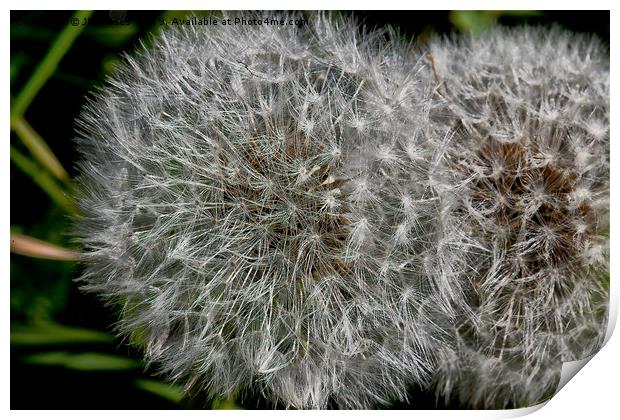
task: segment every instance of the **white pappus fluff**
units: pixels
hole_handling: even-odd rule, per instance
[[[187,26],[170,28],[131,56],[93,97],[78,120],[82,217],[76,224],[86,266],[79,282],[119,309],[118,332],[143,348],[146,360],[189,391],[199,390],[211,397],[234,396],[245,390],[258,391],[275,403],[297,408],[372,408],[394,400],[416,400],[406,392],[410,386],[428,387],[447,399],[459,398],[464,405],[491,408],[529,405],[551,395],[563,361],[585,356],[599,347],[606,320],[607,287],[604,281],[608,255],[609,87],[608,56],[598,41],[552,29],[495,30],[475,39],[435,40],[428,56],[389,29],[369,33],[350,21],[315,13],[304,26]],[[300,16],[283,14],[285,21]]]
[[[436,41],[431,47],[438,85],[436,98],[433,102],[432,123],[444,163],[443,183],[450,186],[441,193],[442,207],[466,234],[478,254],[477,273],[464,273],[462,288],[471,290],[469,300],[473,315],[452,326],[454,345],[442,347],[435,381],[439,393],[476,408],[497,408],[532,405],[552,396],[560,376],[562,362],[580,359],[599,350],[606,328],[608,296],[609,166],[609,58],[607,49],[597,39],[553,29],[522,28],[515,30],[496,29],[479,37]]]
[[[228,396],[250,386],[286,406],[301,408],[366,408],[391,399],[407,399],[406,386],[428,382],[442,332],[436,319],[454,313],[455,302],[463,301],[457,282],[448,281],[460,259],[441,254],[437,249],[448,250],[438,221],[439,203],[429,177],[432,148],[425,145],[433,83],[417,75],[429,71],[429,64],[414,48],[386,32],[362,33],[354,23],[315,15],[306,27],[282,26],[184,27],[165,31],[151,46],[132,55],[89,105],[80,119],[84,218],[79,225],[87,266],[81,282],[121,308],[120,332],[143,344],[147,360],[187,387],[204,389],[212,396]]]

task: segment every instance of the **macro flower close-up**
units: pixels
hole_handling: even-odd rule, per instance
[[[433,86],[418,75],[429,67],[414,50],[378,31],[356,38],[356,25],[346,21],[335,22],[319,15],[309,27],[298,29],[269,26],[254,28],[175,29],[164,33],[151,48],[132,57],[87,108],[80,121],[84,198],[79,201],[85,216],[79,224],[87,269],[81,281],[123,308],[119,330],[143,340],[145,355],[173,377],[225,397],[247,384],[258,387],[275,400],[297,408],[324,408],[331,399],[339,406],[360,408],[395,397],[405,398],[406,385],[427,380],[439,331],[431,314],[448,312],[458,290],[451,290],[435,258],[441,236],[436,222],[439,202],[430,179],[427,141],[429,102]]]
[[[496,30],[478,38],[436,43],[431,46],[439,83],[433,128],[440,130],[436,136],[444,163],[442,209],[452,214],[453,225],[469,242],[467,246],[476,254],[475,270],[464,273],[463,288],[469,288],[470,316],[453,326],[455,344],[442,359],[437,380],[447,395],[454,393],[473,406],[490,408],[533,405],[552,395],[560,376],[561,363],[591,356],[602,344],[606,329],[608,296],[604,275],[608,272],[609,188],[609,60],[596,38],[566,33],[558,29],[524,28],[516,30]]]
[[[190,12],[160,14],[155,29],[141,32],[134,13],[109,13],[116,27],[107,33],[89,13],[77,12],[39,67],[55,66],[81,31],[91,39],[105,33],[133,40],[133,46],[105,37],[104,48],[120,45],[94,84],[60,72],[64,83],[77,83],[83,93],[71,114],[69,173],[27,121],[26,110],[42,82],[31,82],[12,102],[11,128],[20,144],[11,148],[11,159],[66,215],[56,234],[46,237],[12,222],[11,242],[18,272],[28,257],[79,262],[66,268],[65,309],[52,298],[28,298],[29,290],[12,289],[11,343],[17,370],[42,366],[86,372],[118,372],[107,380],[186,408],[356,409],[399,408],[505,409],[530,407],[548,401],[558,389],[563,364],[593,356],[604,344],[609,314],[610,101],[609,41],[587,31],[568,30],[576,23],[559,15],[544,21],[542,12],[446,12],[445,22],[412,31],[370,13],[320,12]],[[49,77],[57,70],[34,71]],[[74,318],[74,327],[59,324]]]

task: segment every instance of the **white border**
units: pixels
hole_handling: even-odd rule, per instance
[[[620,23],[611,1],[591,1],[586,2],[566,1],[470,1],[466,2],[437,0],[420,2],[391,1],[387,0],[375,1],[308,0],[293,2],[284,0],[262,1],[199,1],[177,0],[173,2],[154,0],[147,3],[110,0],[105,2],[81,1],[57,1],[53,2],[31,1],[9,1],[5,3],[9,8],[4,10],[3,61],[1,66],[3,97],[1,117],[3,131],[6,141],[0,151],[2,166],[1,183],[4,197],[10,197],[9,187],[10,169],[8,150],[9,116],[9,97],[10,41],[9,30],[10,10],[45,9],[72,10],[76,9],[121,10],[143,9],[156,10],[178,9],[182,10],[221,9],[287,9],[310,10],[330,9],[339,10],[355,9],[368,10],[413,8],[422,10],[447,9],[537,9],[555,10],[589,8],[611,10],[611,73],[618,65],[614,52],[618,34],[616,28]],[[616,332],[598,354],[544,406],[531,409],[496,411],[336,411],[329,412],[320,411],[217,411],[206,413],[195,411],[174,412],[174,417],[193,418],[207,416],[222,418],[251,416],[255,418],[303,418],[319,416],[336,417],[340,420],[390,415],[398,418],[461,419],[509,418],[533,412],[529,417],[535,419],[577,418],[596,419],[610,418],[610,413],[617,412],[619,362],[617,358],[620,348],[620,341]],[[8,350],[10,310],[8,305],[10,272],[9,267],[9,208],[6,204],[0,207],[0,212],[5,222],[5,240],[1,263],[5,274],[3,280],[6,288],[2,327],[5,344],[1,349],[5,368],[0,392],[6,411],[10,404],[9,354]],[[39,417],[64,419],[103,418],[112,415],[116,418],[130,418],[169,419],[171,413],[163,411],[138,412],[132,411],[108,413],[103,411],[53,411],[42,413],[38,411],[11,411],[11,416],[17,418]],[[617,171],[612,163],[618,161],[616,148],[612,141],[611,158],[611,209],[612,215],[611,234],[611,293],[610,332],[617,319],[620,293],[615,281],[617,272],[615,245],[617,230],[613,215],[618,194]],[[618,98],[615,80],[611,82],[611,96],[612,104],[611,133],[616,133],[614,98]]]

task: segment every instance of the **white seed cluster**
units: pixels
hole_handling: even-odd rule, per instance
[[[434,386],[438,394],[474,406],[497,407],[530,404],[550,395],[562,362],[598,349],[605,323],[607,297],[603,281],[607,259],[609,122],[608,59],[598,42],[552,30],[497,31],[476,40],[436,41],[430,58],[389,30],[366,32],[350,21],[317,14],[304,26],[190,26],[169,29],[130,57],[90,101],[78,121],[83,215],[77,225],[86,265],[80,282],[120,310],[119,332],[144,348],[145,358],[189,390],[200,389],[212,397],[231,396],[250,388],[289,408],[367,408],[407,398],[408,386]]]
[[[583,358],[598,350],[604,335],[608,295],[604,280],[608,271],[609,185],[609,66],[607,53],[597,40],[569,34],[559,30],[528,29],[496,30],[480,38],[435,42],[431,47],[440,85],[433,106],[431,126],[437,131],[438,147],[444,154],[444,184],[449,185],[441,195],[443,208],[466,234],[479,255],[475,274],[463,272],[462,286],[470,289],[469,305],[474,313],[453,326],[455,346],[443,347],[436,378],[439,392],[475,407],[495,408],[532,405],[553,395],[560,374],[561,362]]]

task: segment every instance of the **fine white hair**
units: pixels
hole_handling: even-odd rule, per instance
[[[238,395],[246,390],[258,391],[275,404],[298,408],[369,408],[408,398],[411,387],[432,388],[438,397],[457,398],[466,406],[493,408],[528,405],[549,397],[554,391],[562,361],[585,356],[599,348],[606,319],[608,238],[609,142],[609,57],[599,41],[553,29],[493,30],[477,38],[435,39],[428,55],[390,29],[368,31],[351,20],[314,14],[302,25],[173,26],[131,55],[89,101],[78,121],[78,146],[82,154],[77,235],[84,249],[85,270],[79,282],[119,310],[118,332],[143,349],[146,361],[189,390],[200,390],[212,398]],[[280,15],[286,22],[301,16],[285,13]]]
[[[436,40],[430,45],[438,85],[436,100],[432,100],[431,123],[443,161],[443,183],[450,186],[441,193],[442,211],[446,211],[480,253],[475,272],[462,273],[462,288],[468,288],[472,317],[463,316],[452,328],[454,345],[441,347],[435,380],[439,394],[476,408],[497,408],[533,405],[552,396],[559,380],[562,363],[591,355],[602,345],[607,319],[608,290],[609,168],[609,59],[607,50],[597,38],[567,33],[558,29],[527,28],[495,29],[478,37]]]

